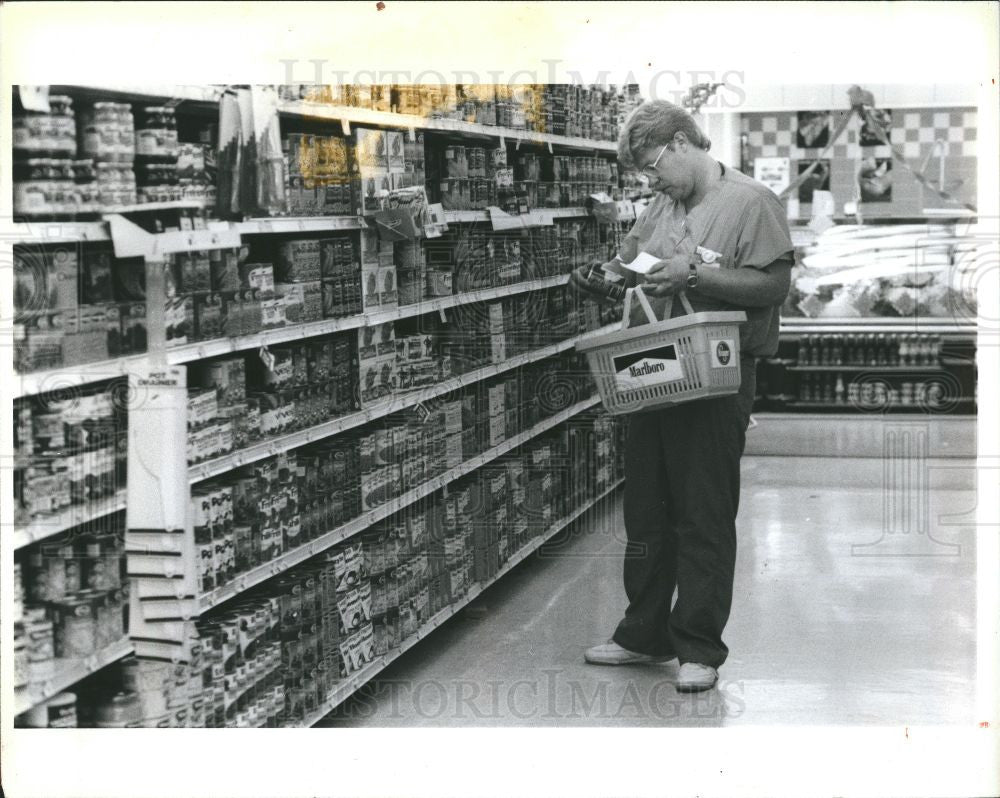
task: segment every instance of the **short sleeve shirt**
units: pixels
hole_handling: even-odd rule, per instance
[[[666,193],[658,193],[625,238],[621,251],[622,258],[629,263],[641,250],[661,259],[669,258],[679,251],[689,257],[699,246],[718,254],[716,262],[723,269],[754,268],[761,269],[782,258],[793,259],[793,248],[784,208],[773,192],[762,184],[733,169],[725,169],[722,178],[713,185],[699,204],[685,214],[682,203],[675,203]],[[695,289],[688,297],[695,311],[724,310],[744,310],[749,320],[741,326],[741,352],[758,357],[773,355],[777,351],[780,320],[780,305],[750,308],[699,295]],[[671,299],[650,297],[653,308],[661,318]],[[674,316],[683,312],[678,301],[674,306]]]

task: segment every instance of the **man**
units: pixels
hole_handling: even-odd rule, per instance
[[[619,259],[627,264],[643,251],[661,259],[640,281],[661,319],[676,293],[685,292],[695,311],[741,308],[749,319],[741,328],[741,385],[738,394],[694,401],[631,415],[626,447],[624,515],[628,545],[623,571],[628,607],[610,642],[586,650],[587,663],[610,665],[680,661],[677,690],[689,692],[712,689],[729,651],[721,637],[730,612],[736,553],[735,522],[739,499],[740,461],[755,390],[755,358],[777,352],[779,308],[788,293],[793,249],[783,206],[767,187],[714,160],[707,152],[711,145],[687,112],[662,100],[641,105],[628,120],[619,140],[619,158],[625,168],[638,168],[656,194],[623,243]],[[572,275],[571,285],[586,290],[586,267]],[[684,313],[678,301],[672,313]],[[641,310],[631,316],[643,320]]]

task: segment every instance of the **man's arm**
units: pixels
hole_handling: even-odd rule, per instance
[[[721,300],[737,306],[750,307],[767,307],[781,304],[788,294],[792,261],[790,257],[783,257],[762,268],[723,269],[698,265],[698,286],[691,293]],[[654,266],[644,278],[643,290],[648,294],[662,296],[687,290],[686,281],[690,272],[688,258],[682,255],[677,255]]]
[[[782,304],[788,293],[790,286],[791,259],[783,258],[775,261],[761,269],[753,268],[745,268],[729,270],[699,266],[698,271],[698,285],[691,293],[724,301],[736,305],[747,307],[766,307]]]

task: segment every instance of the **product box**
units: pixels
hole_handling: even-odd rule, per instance
[[[381,299],[382,293],[380,289],[381,285],[380,278],[380,270],[377,263],[372,263],[364,262],[361,269],[362,297],[363,308],[366,311],[379,308],[381,304]]]
[[[279,246],[279,257],[277,262],[276,277],[282,282],[296,282],[313,281],[321,279],[320,250],[320,241],[315,239],[302,239],[304,240],[286,241]]]
[[[114,266],[113,254],[110,247],[102,246],[85,251],[82,260],[82,266],[80,270],[79,303],[85,305],[93,305],[113,301],[113,282],[112,277]]]
[[[397,306],[398,302],[398,295],[396,283],[396,272],[395,267],[390,265],[386,267],[380,266],[377,271],[377,283],[379,294],[379,303],[382,308],[393,308]]]
[[[400,131],[385,131],[385,146],[387,157],[387,165],[390,172],[403,173],[405,168],[404,146],[403,133]]]
[[[503,383],[494,383],[488,387],[487,391],[488,405],[488,416],[493,417],[503,414],[506,408],[505,401],[506,396],[505,391],[505,387]]]
[[[498,364],[504,362],[507,358],[506,337],[504,333],[490,334],[490,351],[491,363]]]
[[[267,330],[280,328],[286,326],[287,320],[285,311],[286,307],[285,302],[283,298],[272,296],[272,298],[261,300],[262,329]]]
[[[445,467],[449,469],[457,467],[464,461],[464,457],[462,437],[461,433],[448,435],[446,439],[445,460]]]
[[[359,211],[363,214],[372,214],[382,209],[385,204],[392,189],[391,175],[385,167],[361,167],[360,174]]]
[[[240,266],[241,277],[243,281],[243,287],[253,289],[258,292],[258,296],[262,298],[268,298],[273,295],[275,282],[273,265],[269,263],[245,263]]]
[[[429,269],[425,273],[425,295],[429,297],[450,296],[453,294],[453,272],[449,270]]]
[[[491,448],[500,445],[506,438],[506,430],[505,417],[502,415],[494,417],[491,417],[489,421],[489,436],[488,441]]]
[[[388,170],[390,165],[389,160],[387,135],[386,131],[363,128],[354,128],[354,144],[357,163],[362,170],[373,167]]]
[[[196,328],[197,332],[196,339],[200,341],[209,340],[221,337],[224,329],[223,318],[225,308],[221,293],[203,293],[194,295],[194,307]]]
[[[177,268],[179,272],[181,290],[185,293],[191,293],[206,292],[211,290],[211,260],[208,251],[180,252],[174,256],[177,260]]]

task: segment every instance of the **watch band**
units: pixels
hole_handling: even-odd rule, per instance
[[[689,262],[689,273],[686,280],[686,284],[688,288],[694,288],[697,286],[699,277],[697,267],[699,261],[693,258]]]

